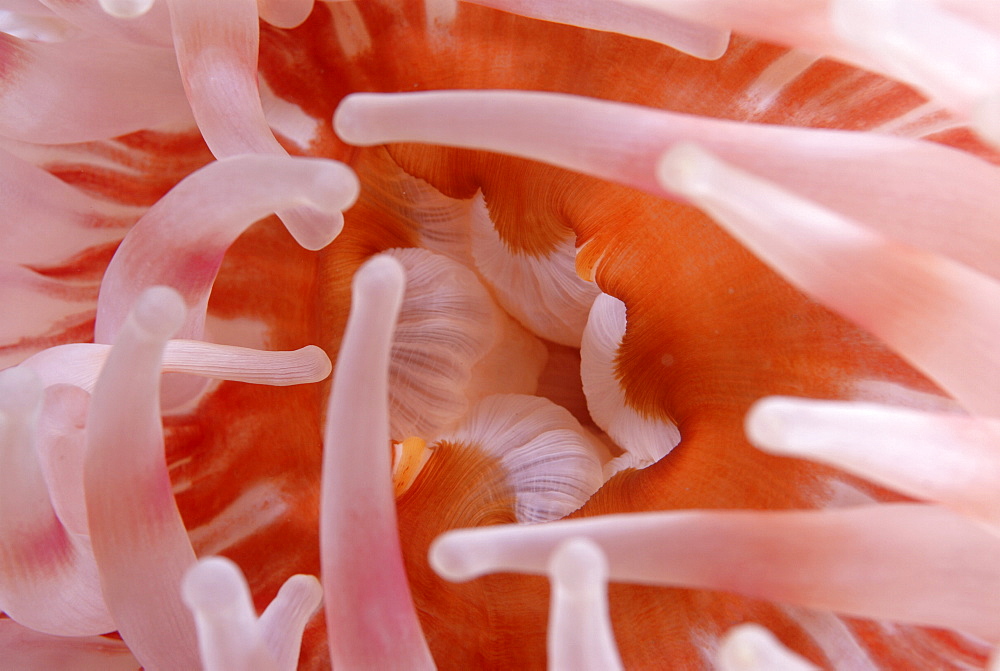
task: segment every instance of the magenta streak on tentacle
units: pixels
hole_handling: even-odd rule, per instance
[[[13,368],[0,372],[0,609],[19,623],[41,632],[65,636],[85,636],[110,632],[115,626],[102,597],[96,564],[87,538],[67,531],[53,508],[36,451],[38,415],[42,400],[42,384],[33,371],[25,368]]]
[[[167,0],[170,10],[177,60],[190,104],[199,128],[213,154],[218,158],[253,153],[286,156],[287,152],[276,140],[264,116],[257,81],[259,26],[257,0],[220,0],[210,3],[199,0]],[[344,223],[339,210],[335,212],[290,204],[277,213],[289,228],[300,230],[298,242],[308,249],[320,249],[333,240],[330,231],[338,232]]]
[[[391,475],[388,408],[388,371],[392,336],[403,297],[405,280],[401,264],[389,256],[377,256],[365,263],[354,276],[350,316],[336,366],[325,431],[321,516],[322,578],[332,661],[336,668],[435,669],[417,618],[402,560]]]
[[[191,615],[181,602],[180,585],[184,572],[195,563],[195,556],[174,499],[164,454],[164,439],[159,410],[159,386],[163,350],[169,337],[181,326],[185,315],[184,301],[174,290],[156,286],[142,293],[117,336],[95,389],[88,418],[84,480],[89,529],[106,601],[124,641],[147,669],[199,669],[195,628]]]
[[[397,94],[353,94],[344,99],[333,118],[336,131],[344,141],[363,146],[395,142],[420,142],[501,152],[548,163],[640,189],[659,196],[684,201],[684,196],[665,187],[657,178],[657,165],[663,153],[679,142],[694,141],[738,167],[784,185],[789,190],[905,242],[933,249],[1000,277],[1000,257],[992,251],[998,227],[995,213],[1000,210],[1000,169],[962,151],[927,142],[849,131],[807,129],[717,120],[564,94],[515,91],[447,91]],[[940,230],[940,221],[962,221],[965,225],[961,237]]]

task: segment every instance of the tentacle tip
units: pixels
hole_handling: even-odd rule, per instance
[[[284,1],[276,3],[259,3],[260,19],[278,28],[285,29],[293,29],[304,23],[311,13],[314,5],[313,0],[297,0],[292,2]]]
[[[656,167],[656,178],[664,188],[679,194],[695,196],[704,194],[710,190],[708,177],[712,166],[713,158],[709,153],[696,144],[687,142],[677,144],[662,155]]]
[[[358,270],[354,279],[354,285],[359,293],[368,294],[380,294],[397,293],[401,296],[405,286],[405,272],[401,263],[390,255],[380,254],[374,256],[365,262]]]
[[[355,204],[361,193],[361,183],[356,173],[348,166],[340,162],[327,159],[312,159],[320,164],[320,168],[317,172],[316,182],[311,190],[314,198],[313,203],[323,211],[322,215],[325,226],[318,228],[327,238],[324,246],[333,240],[342,231],[344,223],[342,212]]]
[[[304,574],[296,574],[287,579],[280,591],[289,590],[295,590],[304,595],[303,604],[303,609],[313,615],[317,612],[322,604],[323,596],[323,588],[318,578],[312,575]]]
[[[745,623],[734,627],[728,631],[723,640],[718,653],[718,668],[722,671],[754,671],[764,669],[779,669],[783,671],[818,671],[816,667],[800,656],[784,647],[771,631],[754,623]]]
[[[552,580],[565,587],[579,589],[579,586],[606,584],[608,577],[608,566],[605,554],[597,544],[586,538],[579,537],[570,539],[558,546],[551,556],[549,564],[549,573]]]
[[[144,291],[137,300],[132,313],[136,324],[150,335],[160,338],[168,338],[180,328],[186,317],[187,310],[184,300],[178,292],[170,287],[160,286],[154,286]]]
[[[100,7],[105,13],[113,17],[126,19],[137,18],[146,14],[153,6],[155,0],[99,0]]]
[[[331,244],[342,232],[344,225],[344,217],[342,211],[352,206],[360,193],[360,186],[353,187],[338,180],[336,184],[324,189],[329,194],[338,193],[327,197],[331,200],[323,205],[324,212],[318,211],[307,205],[296,210],[281,212],[279,216],[299,245],[309,251],[319,251]],[[304,215],[305,220],[311,220],[319,225],[300,225]]]
[[[727,30],[719,30],[714,34],[714,39],[703,44],[701,49],[691,50],[691,54],[697,58],[707,61],[715,61],[721,59],[728,51],[731,40],[731,31]]]
[[[757,401],[752,405],[744,420],[744,430],[749,441],[756,447],[767,452],[777,454],[784,454],[788,452],[786,436],[786,414],[788,410],[789,400],[778,397],[768,397]]]
[[[333,369],[333,364],[328,354],[321,348],[315,345],[308,345],[303,348],[303,352],[308,353],[309,357],[316,362],[316,370],[315,381],[322,381],[329,377]]]
[[[335,177],[336,185],[329,188],[330,192],[336,194],[336,201],[333,205],[334,212],[339,218],[334,222],[339,225],[333,226],[331,241],[338,236],[343,229],[344,224],[343,211],[353,207],[360,196],[361,190],[361,184],[360,180],[354,171],[348,167],[343,165]]]
[[[373,100],[375,96],[371,94],[349,94],[341,101],[333,116],[333,127],[336,134],[341,140],[349,144],[361,146],[368,146],[380,143],[371,135],[369,126],[366,122],[366,113],[368,106],[366,102]]]
[[[439,576],[451,582],[465,582],[479,576],[468,565],[462,543],[450,533],[445,533],[435,539],[430,546],[428,553],[429,564]]]
[[[188,569],[182,581],[182,598],[192,611],[208,612],[217,612],[227,609],[241,598],[246,591],[245,580],[238,566],[230,560],[223,557],[208,557],[199,561]]]

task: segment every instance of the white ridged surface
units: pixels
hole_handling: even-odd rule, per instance
[[[595,284],[581,279],[575,272],[576,250],[572,233],[568,231],[558,247],[547,254],[536,256],[510,250],[497,233],[482,195],[478,194],[474,199],[471,209],[471,235],[472,253],[477,269],[491,285],[500,304],[512,315],[536,335],[563,345],[579,347],[590,307],[600,291]]]
[[[643,468],[654,463],[671,451],[680,441],[679,429],[671,423],[645,417],[627,404],[623,390],[615,374],[615,362],[626,327],[626,308],[624,302],[602,293],[594,303],[584,336],[581,351],[581,376],[590,414],[595,423],[605,431],[625,453],[605,465],[605,478],[609,478],[617,472],[627,468]]]
[[[446,441],[477,447],[498,458],[508,475],[508,483],[516,495],[516,515],[519,522],[541,522],[560,518],[578,509],[603,483],[599,449],[592,438],[568,411],[543,398],[512,394],[487,397],[471,408],[460,427],[441,438]]]
[[[545,359],[544,347],[516,334],[519,329],[495,304],[472,271],[445,257],[425,250],[413,248],[386,252],[401,263],[407,274],[406,291],[393,340],[390,369],[390,437],[398,442],[412,435],[431,440],[447,429],[454,428],[476,398],[494,392],[532,392]]]

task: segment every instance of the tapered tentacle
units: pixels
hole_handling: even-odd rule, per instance
[[[401,264],[386,255],[368,261],[356,274],[353,283],[352,308],[333,381],[325,430],[321,524],[322,581],[324,586],[328,632],[334,664],[350,668],[435,669],[415,612],[402,562],[391,478],[388,412],[388,376],[391,339],[406,284]]]
[[[181,600],[180,584],[184,573],[195,563],[195,555],[172,493],[164,455],[164,440],[159,411],[159,383],[162,354],[167,341],[184,321],[185,310],[182,298],[173,290],[155,286],[142,294],[119,332],[94,391],[87,423],[87,439],[84,480],[89,528],[105,600],[123,638],[144,666],[155,668],[198,668],[197,642],[193,620]]]

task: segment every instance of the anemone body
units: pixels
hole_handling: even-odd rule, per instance
[[[903,58],[874,58],[869,35],[830,28],[857,19],[848,3],[804,3],[801,17],[763,2],[759,15],[728,3],[581,3],[581,15],[545,3],[267,2],[161,0],[139,18],[116,18],[94,3],[10,3],[0,59],[4,205],[2,365],[40,377],[0,384],[9,399],[38,383],[45,390],[33,404],[3,401],[3,468],[47,490],[20,516],[17,497],[1,495],[3,643],[26,669],[44,663],[160,668],[382,668],[576,668],[590,658],[601,668],[970,668],[983,666],[1000,630],[991,608],[996,595],[994,371],[995,187],[990,92],[943,83]],[[951,2],[939,27],[995,47],[997,27],[971,3]],[[43,590],[70,584],[80,613],[48,614]],[[145,376],[162,381],[123,392],[130,352],[141,352]],[[766,401],[743,423],[754,402],[769,396],[819,398],[830,407]],[[322,577],[326,612],[314,615],[319,587],[296,573]],[[131,439],[144,457],[108,456]],[[495,536],[445,532],[497,526]],[[752,649],[760,666],[739,667]]]

